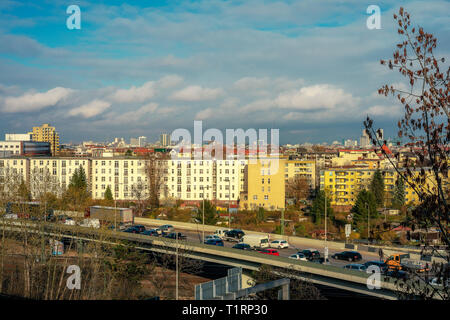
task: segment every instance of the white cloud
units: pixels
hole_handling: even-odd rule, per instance
[[[57,87],[42,93],[28,93],[18,97],[6,97],[2,106],[1,111],[8,113],[25,112],[38,111],[45,108],[54,106],[56,105],[68,97],[74,90],[66,88],[61,87]]]
[[[195,115],[195,119],[198,120],[203,120],[210,119],[217,111],[211,108],[207,108],[199,112]]]
[[[105,110],[109,108],[111,105],[111,103],[104,101],[96,99],[88,103],[77,108],[72,109],[68,112],[70,116],[75,116],[79,115],[85,118],[90,118],[95,116],[101,113]]]
[[[401,116],[402,112],[402,107],[399,105],[392,105],[388,106],[384,105],[375,105],[371,107],[364,113],[374,116],[393,117]]]
[[[332,109],[339,105],[345,104],[351,107],[357,104],[358,99],[353,97],[350,93],[347,93],[343,90],[327,84],[316,85],[300,88],[302,89],[281,93],[275,101],[278,106],[282,108],[288,108],[302,110],[327,109]]]
[[[158,81],[159,88],[160,87],[164,89],[170,88],[178,85],[183,82],[183,78],[177,75],[167,75],[169,76],[165,76],[159,80]]]
[[[225,93],[221,88],[210,89],[212,88],[205,88],[196,85],[192,85],[187,87],[172,94],[173,95],[169,98],[173,100],[188,101],[200,101],[213,100],[219,97]]]
[[[119,89],[109,97],[113,102],[124,103],[139,102],[143,102],[153,97],[156,91],[154,87],[155,83],[153,81],[149,81],[138,87],[133,86],[128,89]]]

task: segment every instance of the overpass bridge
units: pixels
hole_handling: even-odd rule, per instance
[[[394,300],[398,297],[397,293],[399,288],[395,278],[380,276],[380,289],[369,289],[367,284],[370,274],[329,265],[323,265],[307,261],[299,261],[283,257],[267,255],[252,251],[237,250],[232,248],[220,247],[185,241],[114,231],[71,226],[49,223],[39,225],[35,223],[25,222],[0,220],[1,229],[16,233],[28,232],[37,234],[41,233],[51,238],[59,239],[68,238],[84,242],[96,242],[108,245],[113,245],[127,240],[140,250],[165,254],[179,254],[184,257],[232,267],[241,267],[245,271],[257,271],[261,265],[268,265],[275,268],[280,275],[287,277],[305,280],[315,284],[336,288],[378,298]]]

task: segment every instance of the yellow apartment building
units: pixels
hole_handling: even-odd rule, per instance
[[[50,144],[51,150],[52,155],[55,156],[59,150],[60,146],[59,135],[57,132],[55,127],[52,127],[48,124],[43,124],[42,126],[38,127],[33,127],[33,131],[28,133],[32,135],[32,141],[47,142],[51,143]]]
[[[331,204],[338,206],[354,206],[359,191],[363,189],[368,189],[372,180],[373,176],[376,171],[375,169],[348,167],[350,168],[331,168],[320,171],[320,186],[321,190],[325,190],[331,197]],[[396,182],[398,178],[398,173],[394,170],[381,170],[384,177],[386,206],[390,205]],[[419,204],[419,198],[416,192],[412,189],[408,183],[405,183],[405,199],[406,203]],[[430,172],[427,182],[429,186],[433,185],[435,180],[432,174]],[[427,186],[426,185],[419,187],[423,190],[427,190]]]
[[[260,207],[270,210],[285,209],[285,171],[284,173],[286,159],[270,158],[264,158],[262,159],[257,159],[249,160],[244,170],[244,189],[240,196],[240,209],[256,209]]]
[[[316,185],[316,165],[315,160],[285,160],[284,170],[284,174],[285,182],[288,183],[290,179],[291,179],[297,176],[303,177],[307,179],[310,185],[311,189],[314,189]]]

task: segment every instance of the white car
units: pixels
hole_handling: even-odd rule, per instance
[[[76,225],[75,219],[74,221],[72,218],[67,218],[64,223],[64,224],[68,225],[72,225],[72,226]]]
[[[5,214],[3,217],[6,219],[18,219],[18,215],[16,214]]]
[[[293,254],[288,257],[291,259],[305,261],[307,261],[306,256],[304,254],[298,253],[297,254]]]
[[[214,240],[218,239],[216,240],[220,240],[222,239],[218,236],[214,234],[213,235],[209,235],[205,236],[205,241],[212,239]]]
[[[289,247],[289,243],[285,240],[275,240],[269,243],[271,248],[276,248],[280,249],[287,248]]]

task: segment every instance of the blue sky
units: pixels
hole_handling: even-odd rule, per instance
[[[411,13],[413,22],[438,37],[438,56],[449,57],[450,1],[380,1],[376,3],[357,0],[341,1],[329,0],[281,1],[248,0],[244,1],[84,1],[25,1],[1,0],[0,8],[0,134],[27,132],[32,126],[48,122],[57,127],[63,143],[87,140],[111,140],[115,137],[129,138],[144,135],[155,141],[161,131],[170,132],[177,128],[193,129],[193,120],[203,120],[203,128],[256,128],[280,128],[280,143],[324,142],[359,137],[367,114],[372,115],[388,136],[395,136],[395,124],[403,112],[394,99],[377,96],[377,89],[385,83],[401,85],[403,79],[379,64],[379,59],[390,58],[398,40],[392,16],[402,5]],[[73,3],[81,8],[81,30],[69,30],[66,26],[66,9]],[[375,4],[381,7],[381,30],[369,30],[366,26],[367,6]]]

